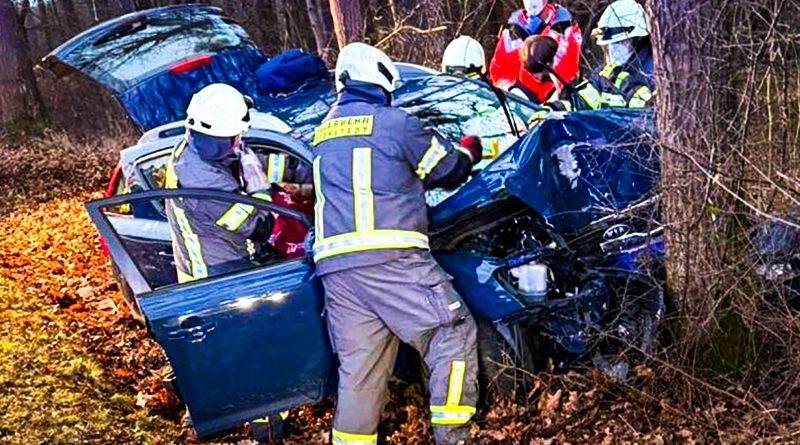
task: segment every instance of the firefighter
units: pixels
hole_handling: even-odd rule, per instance
[[[534,102],[539,103],[556,100],[565,85],[554,75],[554,63],[558,48],[558,44],[552,37],[538,35],[528,37],[523,44],[519,51],[520,61],[525,72],[536,81],[534,89],[530,89],[532,84],[519,82],[511,92],[520,91],[522,95]]]
[[[581,110],[592,110],[604,108],[645,108],[651,106],[655,93],[655,85],[653,77],[653,67],[652,48],[649,36],[649,29],[645,14],[644,8],[634,0],[617,0],[608,6],[601,16],[593,33],[599,46],[603,48],[605,56],[605,64],[594,70],[589,79],[576,87],[570,97],[547,104],[545,109],[533,116],[532,121],[539,120],[552,110],[564,111]]]
[[[548,78],[540,80],[530,75],[520,61],[519,52],[525,40],[531,36],[547,36],[555,40],[558,46],[553,65],[555,70],[562,79],[572,82],[578,75],[582,38],[580,27],[574,21],[570,12],[564,7],[547,0],[525,0],[523,8],[512,13],[505,27],[499,32],[497,44],[489,66],[489,76],[493,84],[500,89],[507,91],[520,84],[532,93],[536,102],[541,103],[547,99],[546,94],[552,90],[553,82]]]
[[[235,193],[246,193],[260,199],[270,200],[269,187],[262,163],[252,151],[242,146],[241,136],[249,128],[249,109],[242,94],[227,84],[210,84],[193,96],[187,109],[186,136],[174,149],[167,167],[165,187],[169,189],[184,188],[197,188],[214,189]],[[243,268],[254,264],[251,260],[263,252],[253,252],[254,248],[269,250],[267,241],[271,233],[272,217],[268,212],[257,211],[250,205],[202,199],[179,198],[166,200],[166,209],[171,231],[178,280],[182,283],[200,279]]]
[[[481,81],[486,70],[486,62],[484,50],[480,43],[471,37],[467,36],[460,36],[448,44],[443,54],[442,63],[442,72],[455,75],[460,75]]]
[[[315,133],[314,186],[316,192],[314,258],[325,289],[326,313],[332,345],[340,360],[338,397],[331,442],[338,445],[377,444],[377,428],[400,340],[419,350],[430,372],[429,382],[431,418],[436,444],[469,443],[469,423],[475,411],[478,394],[477,379],[476,324],[446,274],[429,253],[427,212],[423,192],[433,186],[456,187],[467,178],[473,164],[481,159],[480,139],[465,137],[465,147],[454,147],[437,133],[424,127],[421,121],[391,106],[391,98],[400,74],[390,58],[378,49],[362,43],[351,43],[340,52],[334,74],[339,98]]]

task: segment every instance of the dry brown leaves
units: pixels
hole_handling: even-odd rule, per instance
[[[56,305],[72,319],[71,327],[82,333],[90,349],[108,369],[109,373],[121,384],[137,388],[148,401],[147,407],[155,411],[174,412],[176,405],[163,388],[155,371],[163,367],[164,360],[157,346],[131,317],[111,275],[109,266],[99,247],[97,234],[84,210],[83,204],[91,195],[81,194],[75,197],[53,200],[44,204],[14,212],[0,220],[0,273],[24,285],[28,292],[37,294]]]

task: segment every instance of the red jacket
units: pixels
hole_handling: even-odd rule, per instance
[[[524,10],[517,11],[510,17],[509,22],[517,24],[532,35],[544,35],[554,38],[559,45],[554,64],[554,71],[565,80],[570,83],[577,77],[582,43],[582,35],[579,26],[572,21],[571,15],[567,9],[559,5],[548,4],[544,11],[544,21],[538,17],[529,17]],[[519,83],[534,97],[540,102],[544,102],[555,88],[560,91],[563,85],[556,85],[548,79],[539,81],[524,69],[519,57],[519,50],[524,40],[513,38],[507,29],[502,29],[498,36],[498,42],[489,67],[489,77],[494,85],[504,90],[508,90]]]

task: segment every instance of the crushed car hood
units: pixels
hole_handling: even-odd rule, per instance
[[[432,209],[431,216],[432,230],[452,224],[469,209],[484,207],[510,194],[517,197],[542,217],[559,233],[572,233],[598,219],[627,207],[652,195],[658,182],[660,165],[658,150],[652,139],[655,131],[653,113],[646,111],[616,110],[556,114],[529,132],[454,194]]]

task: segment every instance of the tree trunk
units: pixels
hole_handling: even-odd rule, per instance
[[[334,30],[339,49],[341,49],[349,43],[363,39],[364,29],[364,23],[361,12],[361,6],[359,0],[330,0],[330,7]]]
[[[54,29],[56,26],[56,17],[50,17],[50,13],[45,1],[38,1],[36,4],[36,12],[39,17],[39,30],[43,38],[43,47],[37,49],[42,53],[48,52],[56,47],[60,43],[57,39],[56,35],[54,35]]]
[[[62,24],[66,31],[68,39],[69,38],[73,37],[83,29],[80,19],[75,7],[73,0],[52,0],[54,5],[62,10],[61,16],[63,19]]]
[[[326,0],[306,0],[306,5],[311,26],[318,54],[328,63],[332,63],[332,35],[329,8]]]
[[[44,107],[42,98],[37,86],[30,56],[30,51],[21,20],[11,0],[0,0],[0,54],[3,54],[3,60],[0,64],[0,122],[5,126],[14,122],[36,119],[44,117]]]
[[[287,0],[274,0],[274,9],[278,25],[278,31],[280,38],[281,48],[285,48],[288,46],[289,38],[289,27],[288,12],[289,14]]]
[[[692,322],[681,327],[686,335],[685,347],[696,350],[712,338],[719,316],[731,307],[729,298],[734,294],[747,294],[750,253],[746,249],[747,225],[742,216],[747,213],[741,204],[746,194],[742,180],[746,175],[741,155],[749,143],[746,137],[749,110],[736,105],[751,95],[742,81],[742,64],[727,66],[728,61],[748,60],[733,53],[734,44],[741,36],[741,29],[734,21],[738,15],[736,3],[713,0],[699,4],[693,0],[647,0],[655,60],[659,143],[661,147],[661,185],[663,210],[666,227],[668,285],[677,307]]]

